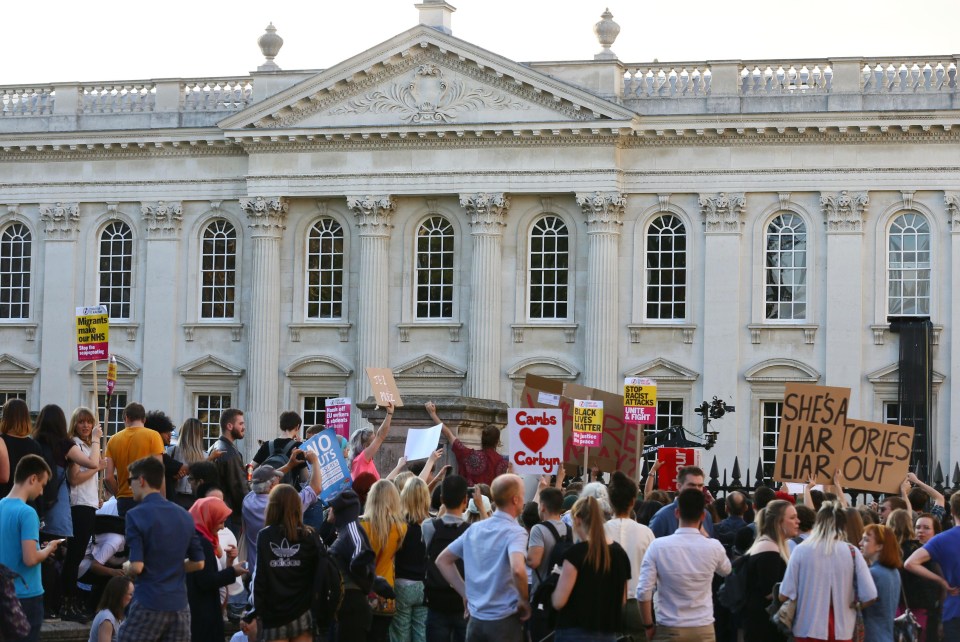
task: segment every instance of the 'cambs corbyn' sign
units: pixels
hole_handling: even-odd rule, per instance
[[[508,413],[508,428],[510,456],[514,471],[519,474],[554,474],[558,472],[561,462],[563,434],[562,411],[538,408],[509,408]]]

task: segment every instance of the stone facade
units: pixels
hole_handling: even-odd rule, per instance
[[[952,408],[959,408],[960,337],[953,339],[960,303],[951,286],[960,269],[960,105],[956,58],[914,58],[630,64],[617,60],[609,26],[597,27],[603,49],[594,61],[519,64],[451,36],[450,5],[424,1],[419,25],[326,70],[286,72],[275,67],[276,50],[251,77],[0,87],[0,231],[29,233],[29,311],[0,318],[0,392],[24,394],[33,409],[52,401],[68,407],[89,400],[94,371],[75,362],[73,308],[99,302],[109,267],[102,260],[106,230],[130,230],[129,311],[111,325],[111,349],[119,361],[118,392],[183,419],[225,400],[248,411],[249,447],[272,435],[281,409],[307,410],[327,396],[368,397],[365,366],[391,366],[402,392],[427,397],[477,397],[515,404],[527,372],[617,390],[624,376],[654,376],[675,420],[698,432],[697,404],[716,395],[738,409],[717,423],[719,458],[755,462],[761,454],[765,418],[788,380],[852,387],[854,415],[882,421],[896,399],[898,344],[890,331],[890,230],[905,213],[926,226],[927,260],[929,297],[918,305],[934,324],[933,449],[938,462],[960,459],[960,436],[951,435]],[[684,289],[666,314],[651,299],[652,225],[682,224]],[[803,281],[786,282],[789,295],[771,318],[784,283],[771,284],[770,243],[784,241],[784,225],[803,230]],[[322,264],[323,246],[342,258],[342,269]],[[232,278],[218,265],[232,256]]]

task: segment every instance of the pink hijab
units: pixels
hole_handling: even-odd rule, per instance
[[[217,557],[222,555],[217,532],[219,525],[223,523],[232,512],[222,499],[214,497],[207,497],[197,500],[188,511],[194,520],[198,532],[212,544]]]

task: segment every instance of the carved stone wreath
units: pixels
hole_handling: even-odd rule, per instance
[[[460,79],[446,80],[439,66],[432,64],[423,64],[416,69],[410,82],[395,84],[386,89],[378,89],[350,101],[345,105],[329,111],[330,115],[398,112],[406,123],[414,124],[449,123],[457,118],[457,112],[476,111],[483,109],[500,110],[506,109],[527,110],[529,106],[506,95],[483,87],[468,88]]]

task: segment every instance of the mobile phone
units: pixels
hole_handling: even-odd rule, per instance
[[[249,570],[249,563],[248,561],[244,561],[242,564],[243,569],[245,570]]]

